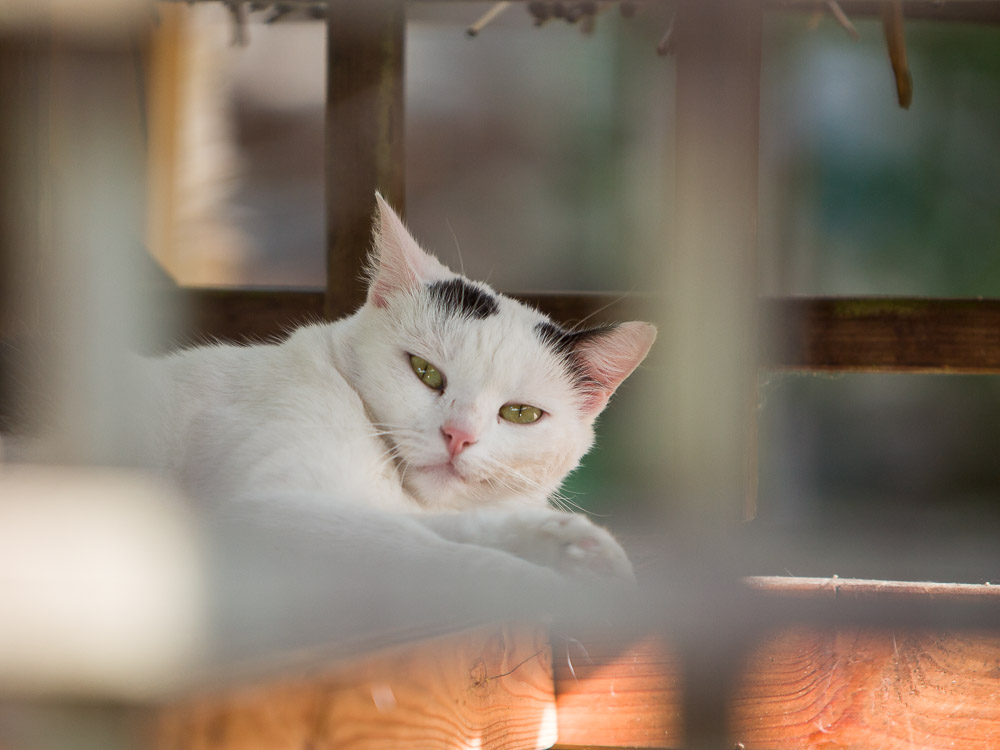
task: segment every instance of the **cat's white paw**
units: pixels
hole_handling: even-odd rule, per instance
[[[611,534],[582,515],[558,512],[552,512],[537,525],[530,524],[529,534],[535,536],[540,548],[548,548],[549,564],[558,570],[572,576],[593,576],[618,579],[635,584],[633,569],[624,550]]]
[[[541,508],[523,508],[485,509],[426,517],[425,521],[443,535],[455,541],[471,543],[503,550],[523,559],[555,570],[573,578],[593,578],[622,581],[634,584],[632,568],[622,547],[608,532],[593,523],[586,516]]]

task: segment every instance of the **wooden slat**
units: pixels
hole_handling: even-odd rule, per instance
[[[812,370],[883,372],[1000,373],[1000,300],[915,298],[790,298],[762,300],[761,318],[769,342],[762,355],[761,363],[764,367]],[[181,294],[190,311],[188,341],[212,339],[245,340],[276,336],[301,323],[323,319],[323,294],[318,290],[185,289]],[[649,317],[649,299],[600,293],[571,295],[531,293],[514,295],[569,325],[587,318],[588,324]]]
[[[339,750],[395,750],[402,748],[525,750],[548,747],[557,739],[550,653],[545,629],[527,626],[495,626],[395,649],[347,668],[230,691],[220,691],[179,702],[160,713],[153,725],[150,747],[160,750],[301,750],[333,747]]]
[[[323,290],[265,289],[231,289],[187,288],[180,291],[182,308],[187,310],[187,332],[177,344],[187,345],[209,341],[243,342],[281,337],[296,327],[325,319]]]
[[[915,20],[927,20],[990,24],[1000,23],[1000,3],[994,0],[904,0],[902,4],[905,18]],[[878,0],[840,0],[839,4],[849,17],[878,17],[883,3]],[[815,9],[825,10],[826,0],[765,0],[765,8],[769,10],[794,10],[811,11]]]
[[[401,212],[404,206],[403,105],[403,55],[405,16],[402,0],[328,0],[326,139],[327,294],[325,310],[332,319],[358,308],[365,296],[359,276],[371,241],[371,223],[375,208],[374,190],[379,189],[385,198]]]
[[[1000,372],[1000,300],[901,298],[816,298],[767,301],[766,326],[772,337],[771,346],[764,359],[764,365],[796,369],[883,372],[945,372],[980,373]]]
[[[1000,23],[1000,2],[994,0],[902,0],[905,18],[976,23]],[[814,10],[827,10],[827,0],[764,0],[763,4],[764,10],[789,10],[810,12]],[[878,0],[840,0],[839,4],[850,17],[878,17],[882,3]],[[408,0],[408,2],[439,2],[442,0]],[[653,0],[666,4],[673,4],[676,0]],[[475,0],[450,0],[456,3],[470,2]],[[516,0],[525,3],[530,0]]]
[[[829,750],[843,748],[902,750],[992,750],[1000,745],[1000,632],[862,628],[855,625],[821,627],[800,625],[769,632],[745,657],[730,705],[728,746],[752,750]],[[579,643],[553,645],[559,727],[559,747],[680,747],[684,740],[680,709],[680,661],[678,651],[663,637],[647,635],[639,638],[579,637]],[[946,607],[948,603],[1000,601],[998,587],[820,579],[751,579],[752,589],[777,601],[795,599],[910,605],[935,601]]]
[[[179,343],[188,344],[212,340],[242,342],[280,337],[297,326],[326,319],[323,291],[318,289],[291,289],[186,288],[179,290],[181,306],[188,310],[188,332]],[[514,296],[569,325],[585,320],[589,325],[636,317],[641,314],[632,300],[622,295],[597,294],[565,295],[549,293],[529,293]]]
[[[555,637],[550,650],[545,632],[537,628],[497,626],[394,649],[372,659],[296,678],[191,697],[161,711],[153,725],[155,750],[310,748],[480,747],[494,749],[545,747],[558,739],[560,748],[680,748],[686,740],[682,718],[681,652],[660,635]],[[792,625],[768,633],[744,656],[739,674],[733,675],[727,746],[751,750],[831,750],[835,748],[884,748],[888,750],[990,750],[1000,745],[1000,632],[835,626]],[[987,586],[822,579],[749,578],[751,592],[775,602],[825,601],[835,607],[856,602],[908,605],[935,602],[947,608],[963,602],[1000,602],[1000,588]]]

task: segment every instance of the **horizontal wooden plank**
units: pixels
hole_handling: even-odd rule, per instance
[[[767,345],[761,359],[762,366],[792,369],[873,372],[1000,373],[1000,300],[878,297],[862,298],[791,298],[762,300],[761,321]],[[323,319],[322,290],[185,289],[181,300],[189,309],[190,327],[184,341],[261,339],[277,336],[301,323]],[[649,316],[654,300],[640,295],[527,293],[516,296],[566,324],[611,322]]]
[[[264,288],[187,288],[179,289],[178,304],[186,311],[187,329],[181,338],[182,344],[211,340],[242,342],[280,337],[298,325],[324,320],[324,294],[322,289]],[[628,296],[598,293],[566,295],[553,293],[528,293],[513,295],[567,325],[585,321],[595,324],[624,319],[635,314],[636,305]]]
[[[1000,3],[994,0],[903,0],[903,9],[905,17],[913,19],[978,23],[1000,23]],[[826,10],[827,4],[825,0],[764,0],[763,6],[767,10],[788,10],[799,11]],[[840,5],[846,14],[852,17],[879,17],[880,0],[839,0]],[[469,2],[472,0],[450,0],[454,2]],[[655,0],[667,4],[673,0]],[[426,2],[438,2],[441,0],[422,0]],[[409,0],[409,2],[417,2],[421,0]]]
[[[986,750],[1000,746],[1000,632],[955,631],[908,628],[865,628],[854,625],[831,627],[797,625],[768,631],[743,658],[730,705],[730,746],[756,750],[831,750],[835,748],[881,748],[891,750]],[[553,654],[559,727],[559,748],[680,747],[683,743],[681,655],[666,637],[648,634],[637,637],[582,636],[570,641],[554,641]],[[936,601],[944,605],[962,600],[1000,600],[1000,588],[990,586],[818,579],[748,579],[752,590],[779,600],[796,599],[913,603]]]
[[[949,21],[954,22],[992,24],[1000,23],[1000,2],[993,0],[903,0],[902,7],[905,18],[915,20]],[[879,17],[882,3],[877,0],[839,0],[839,4],[848,17]],[[827,0],[765,0],[764,7],[770,10],[799,10],[803,11],[822,10],[826,12]]]
[[[295,678],[287,678],[258,685],[209,692],[177,701],[152,717],[146,746],[155,750],[305,750],[312,748],[336,748],[340,750],[394,750],[406,748],[529,750],[547,748],[557,739],[550,654],[545,628],[521,625],[487,627],[390,650],[373,658]]]
[[[313,674],[187,698],[160,711],[151,725],[150,747],[160,750],[332,747],[354,749],[409,747],[462,748],[543,748],[557,740],[560,748],[673,748],[684,743],[682,663],[684,652],[661,634],[553,636],[550,647],[546,631],[528,626],[496,626],[405,646],[337,669],[317,668]],[[988,750],[1000,746],[1000,631],[940,630],[913,627],[875,628],[846,625],[781,625],[762,634],[736,663],[729,706],[729,747],[751,750],[831,750],[839,748],[902,750]],[[963,600],[1000,602],[1000,586],[825,579],[747,578],[750,592],[779,601],[938,603],[947,608]],[[716,637],[710,623],[703,624],[707,639]]]
[[[1000,300],[874,297],[870,298],[795,298],[766,300],[761,324],[771,344],[763,356],[764,366],[798,369],[877,372],[982,373],[1000,373]]]
[[[299,325],[324,320],[324,295],[321,289],[243,288],[188,288],[179,289],[178,305],[186,314],[186,329],[181,337],[181,343],[187,344],[209,340],[240,342],[281,337]]]

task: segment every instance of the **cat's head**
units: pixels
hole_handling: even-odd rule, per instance
[[[379,196],[367,299],[358,314],[351,369],[354,382],[374,421],[391,441],[405,488],[427,508],[466,508],[513,498],[526,498],[541,502],[556,489],[593,443],[593,422],[617,387],[644,359],[656,335],[655,327],[641,321],[573,332],[562,328],[538,311],[453,272],[420,248],[388,204]]]

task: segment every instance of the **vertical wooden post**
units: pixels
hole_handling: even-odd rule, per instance
[[[46,68],[46,40],[38,31],[19,35],[7,30],[0,38],[0,112],[5,113],[0,118],[0,338],[19,336],[37,321],[37,299],[33,293],[37,288],[37,261],[40,251],[40,233],[39,151],[45,132],[46,123],[43,115],[41,82]]]
[[[762,18],[760,0],[678,0],[675,26],[676,74],[676,168],[675,235],[667,283],[666,337],[669,375],[664,423],[670,432],[667,479],[672,497],[680,498],[680,515],[698,534],[687,534],[700,545],[692,549],[700,583],[690,591],[693,616],[685,632],[678,633],[682,654],[685,747],[694,750],[724,747],[727,740],[727,707],[745,643],[732,602],[736,594],[720,554],[704,557],[706,549],[718,549],[724,525],[753,515],[756,497],[757,243],[759,116]]]
[[[326,142],[327,268],[325,312],[330,319],[351,312],[364,301],[364,290],[358,277],[371,242],[371,223],[375,207],[374,192],[377,188],[389,202],[402,212],[404,196],[403,130],[404,58],[404,36],[405,16],[402,0],[330,0],[328,6]]]
[[[668,292],[667,343],[672,349],[667,423],[675,436],[670,445],[670,480],[674,488],[698,507],[688,508],[697,518],[709,513],[721,521],[753,516],[756,489],[755,404],[757,348],[757,207],[761,33],[760,0],[684,0],[678,3],[676,25],[676,173],[675,240],[666,287]]]

